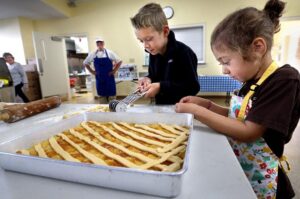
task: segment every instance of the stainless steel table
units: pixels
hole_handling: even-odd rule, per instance
[[[197,198],[214,199],[220,198],[225,199],[247,199],[256,198],[250,184],[246,178],[226,138],[200,123],[195,121],[194,131],[192,134],[192,138],[189,169],[184,175],[181,194],[175,198],[189,199]],[[3,199],[41,199],[70,198],[74,199],[85,198],[94,199],[105,198],[114,199],[119,198],[124,199],[147,198],[160,198],[153,196],[140,194],[75,183],[24,174],[7,171],[0,168],[0,198]],[[18,129],[27,127],[36,123],[45,122],[53,122],[62,119],[63,115],[71,112],[82,111],[87,108],[91,107],[94,105],[64,104],[57,108],[49,111],[13,124],[0,123],[0,143],[18,136]],[[140,112],[149,112],[153,111],[158,112],[172,112],[172,107],[142,106],[137,106],[127,111]]]

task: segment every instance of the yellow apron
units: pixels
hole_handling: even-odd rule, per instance
[[[228,138],[231,145],[237,158],[238,159],[258,198],[276,198],[277,184],[277,179],[279,162],[279,158],[274,154],[265,141],[262,136],[253,142],[249,143],[240,142],[232,138]],[[276,63],[274,61],[267,69],[261,77],[256,84],[252,85],[251,86],[249,91],[244,98],[234,95],[232,97],[230,105],[229,113],[229,117],[244,121],[248,113],[252,106],[252,102],[251,97],[254,93],[256,87],[260,85],[278,68]]]

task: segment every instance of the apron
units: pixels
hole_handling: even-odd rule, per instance
[[[97,57],[97,55],[94,59],[94,65],[96,73],[96,84],[97,92],[99,96],[115,96],[116,94],[116,87],[114,75],[109,75],[109,74],[113,69],[113,65],[111,60],[110,60],[106,50],[105,51],[106,57],[100,58]]]
[[[253,142],[249,143],[240,142],[232,138],[228,138],[231,145],[236,156],[240,163],[258,198],[271,199],[276,198],[277,184],[278,169],[279,163],[279,158],[274,154],[265,141],[262,136]],[[264,73],[257,83],[251,86],[249,91],[244,98],[234,95],[232,97],[230,105],[229,113],[229,117],[244,121],[248,113],[252,106],[252,102],[251,97],[255,92],[255,88],[263,83],[277,68],[276,62],[273,62]]]

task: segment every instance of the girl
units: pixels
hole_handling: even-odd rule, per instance
[[[284,2],[277,0],[269,0],[262,11],[252,7],[250,7],[236,11],[228,16],[219,23],[213,32],[211,38],[211,47],[215,57],[223,67],[223,73],[228,75],[244,83],[242,88],[232,97],[229,109],[217,105],[206,99],[190,96],[182,98],[176,105],[176,112],[186,112],[194,114],[195,118],[210,127],[227,136],[236,155],[258,198],[291,198],[295,195],[283,166],[283,159],[284,144],[290,141],[293,132],[298,123],[300,112],[300,78],[297,70],[288,65],[280,67],[272,60],[271,51],[273,35],[279,31],[279,21],[285,6]]]

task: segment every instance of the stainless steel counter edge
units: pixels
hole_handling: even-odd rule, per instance
[[[203,198],[207,199],[214,198],[226,198],[235,199],[243,198],[248,199],[256,197],[233,152],[225,136],[220,135],[197,121],[194,121],[194,129],[190,151],[189,169],[183,179],[181,194],[177,198]],[[77,199],[87,198],[91,199],[108,198],[113,199],[120,198],[125,199],[146,198],[161,198],[154,196],[116,190],[70,182],[12,172],[5,171],[0,168],[0,194],[2,199],[11,199],[28,198],[35,199],[72,198]],[[12,134],[16,129],[24,127],[33,122],[51,122],[50,116],[54,120],[61,119],[63,114],[76,111],[80,111],[94,105],[64,104],[57,108],[52,110],[22,121],[18,124],[0,124],[0,141],[10,140],[17,136]],[[9,128],[9,132],[5,131]]]

